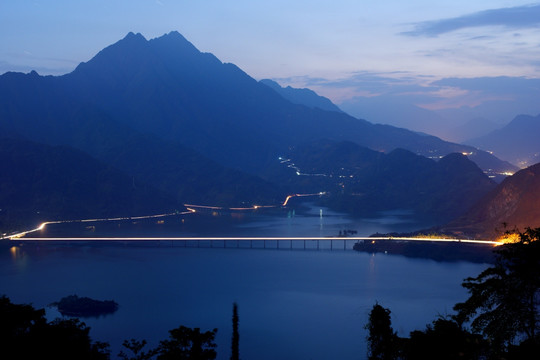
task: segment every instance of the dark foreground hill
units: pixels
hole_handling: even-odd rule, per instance
[[[519,171],[512,176],[507,178],[491,192],[483,198],[461,217],[443,227],[441,231],[469,235],[481,238],[491,238],[501,235],[504,231],[517,229],[522,232],[526,227],[536,228],[540,226],[540,163]]]
[[[327,195],[323,199],[324,204],[335,209],[364,216],[368,216],[380,211],[391,209],[403,209],[413,211],[418,216],[440,221],[447,221],[461,214],[496,186],[478,167],[464,155],[456,153],[448,155],[438,161],[432,160],[403,149],[397,149],[387,154],[371,150],[351,142],[335,142],[323,140],[295,147],[276,166],[268,171],[275,175],[278,174],[280,183],[289,184],[290,188],[303,189],[307,192],[327,191]]]
[[[183,208],[182,204],[160,191],[143,183],[135,183],[133,178],[110,166],[98,161],[79,151],[65,146],[49,146],[22,140],[0,139],[0,163],[2,167],[2,174],[0,178],[0,227],[4,232],[8,231],[7,224],[33,225],[35,221],[62,219],[78,219],[92,217],[132,216],[171,212]]]

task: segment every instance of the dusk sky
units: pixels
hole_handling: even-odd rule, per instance
[[[204,1],[136,0],[49,1],[3,0],[0,5],[0,72],[37,70],[39,74],[63,74],[71,71],[81,62],[89,60],[101,49],[121,39],[130,31],[139,32],[149,39],[177,30],[202,51],[214,53],[221,61],[234,63],[256,79],[272,78],[284,85],[311,88],[339,103],[357,97],[373,97],[397,89],[404,94],[421,94],[416,103],[430,109],[479,104],[486,100],[515,96],[507,92],[503,94],[484,89],[472,89],[478,85],[442,82],[435,85],[434,81],[446,78],[518,77],[537,91],[540,74],[540,2],[513,0],[408,0],[372,0],[300,1],[208,0]]]

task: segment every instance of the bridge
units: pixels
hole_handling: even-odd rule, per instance
[[[503,244],[495,241],[463,239],[435,238],[397,237],[220,237],[215,237],[22,237],[11,240],[20,243],[27,242],[40,243],[44,242],[65,243],[71,244],[93,242],[110,242],[127,244],[132,243],[151,242],[160,245],[187,247],[253,248],[295,249],[332,250],[352,248],[354,244],[361,241],[374,243],[380,241],[405,242],[448,243],[475,244],[493,247]]]

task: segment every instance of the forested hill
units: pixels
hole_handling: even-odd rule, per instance
[[[442,228],[445,232],[463,233],[473,236],[483,238],[496,236],[508,231],[518,230],[523,231],[528,227],[534,228],[540,226],[540,163],[519,171],[506,179],[461,217]]]
[[[267,170],[276,176],[276,181],[287,184],[292,188],[303,188],[310,192],[327,191],[332,193],[323,199],[326,205],[345,212],[368,216],[375,212],[391,209],[406,209],[414,211],[415,215],[440,221],[448,221],[467,210],[485,195],[496,187],[496,183],[491,180],[467,157],[458,153],[450,154],[437,161],[420,156],[403,149],[396,149],[387,154],[369,149],[350,142],[335,142],[322,140],[296,147],[284,155],[282,162]]]
[[[17,224],[28,226],[43,220],[70,219],[78,219],[92,217],[129,216],[153,214],[185,209],[181,203],[152,187],[139,182],[135,182],[134,178],[75,149],[63,146],[50,146],[27,141],[2,138],[0,142],[0,163],[3,170],[0,179],[0,227],[5,232],[8,223],[12,227]]]

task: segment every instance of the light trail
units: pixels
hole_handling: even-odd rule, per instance
[[[184,205],[188,211],[178,213],[178,212],[162,214],[139,216],[108,218],[84,219],[53,221],[49,221],[41,223],[40,226],[34,229],[28,230],[13,234],[4,234],[0,237],[1,239],[8,238],[6,239],[20,238],[28,234],[43,230],[47,225],[67,223],[87,223],[94,222],[117,221],[135,220],[156,218],[165,217],[176,215],[183,215],[195,213],[197,209],[222,210],[241,211],[256,210],[262,208],[274,208],[278,206],[274,205],[254,205],[250,207],[244,207],[228,208],[216,206],[185,204]],[[296,194],[287,196],[287,197],[282,206],[286,206],[291,197],[300,197],[309,196],[324,195],[326,192],[320,192],[316,194]]]
[[[305,240],[320,241],[346,241],[350,240],[357,241],[408,241],[431,242],[456,243],[465,243],[497,246],[503,244],[503,242],[473,239],[458,239],[436,238],[391,237],[140,237],[136,238],[132,237],[87,237],[71,238],[67,237],[41,238],[40,237],[34,238],[25,237],[16,239],[18,241],[74,241],[78,242],[91,241],[181,241],[270,241],[301,241]]]
[[[215,206],[199,205],[189,204],[184,204],[184,205],[187,209],[188,207],[193,208],[211,209],[212,210],[222,210],[225,208],[221,207]]]
[[[193,209],[187,208],[188,211],[182,212],[176,212],[172,213],[160,214],[141,216],[125,217],[107,218],[85,219],[70,220],[50,221],[45,222],[41,223],[39,227],[29,230],[21,232],[14,234],[5,234],[4,237],[11,240],[15,239],[19,239],[24,236],[31,233],[43,230],[47,225],[56,224],[79,223],[98,222],[113,221],[136,220],[158,218],[171,216],[176,215],[184,215],[191,214],[197,211]]]
[[[288,195],[282,205],[283,207],[287,206],[288,203],[291,198],[296,197],[300,197],[317,196],[321,196],[326,194],[326,192],[318,192],[320,193],[306,194],[298,194]]]

